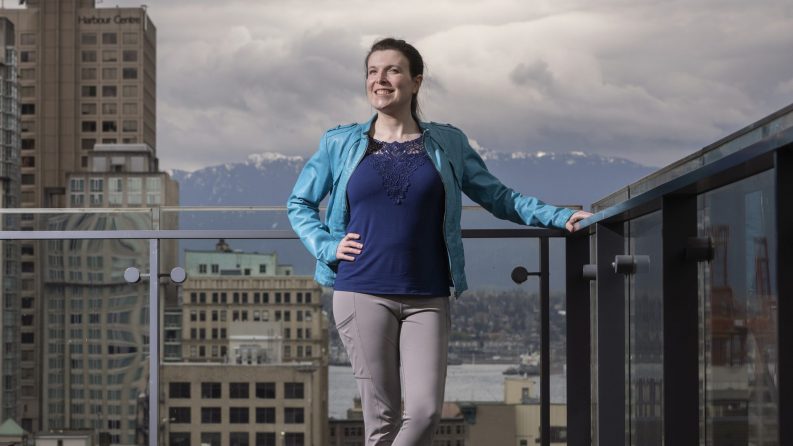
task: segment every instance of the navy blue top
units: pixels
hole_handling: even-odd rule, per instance
[[[384,143],[370,138],[367,153],[350,177],[347,190],[350,214],[347,232],[361,234],[362,252],[352,261],[340,261],[334,287],[335,290],[374,294],[395,295],[449,296],[449,267],[443,232],[445,191],[440,176],[424,149],[423,137],[411,141]]]

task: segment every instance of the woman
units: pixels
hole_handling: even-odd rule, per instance
[[[430,445],[442,409],[450,322],[449,307],[450,286],[457,296],[467,288],[460,228],[461,191],[499,218],[534,226],[557,227],[573,231],[576,223],[592,214],[554,207],[510,190],[491,175],[462,132],[454,127],[419,120],[417,96],[423,80],[423,59],[416,49],[405,41],[388,38],[375,42],[365,60],[367,97],[377,113],[368,123],[339,126],[323,135],[318,151],[306,164],[288,201],[288,213],[292,226],[310,252],[318,259],[315,279],[322,285],[334,287],[332,313],[350,359],[362,400],[367,445]],[[319,219],[318,205],[329,194],[325,224]],[[401,406],[400,364],[404,386],[404,410]]]

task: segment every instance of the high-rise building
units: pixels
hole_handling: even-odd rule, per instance
[[[160,203],[164,204],[168,180],[158,173],[156,151],[156,29],[143,6],[135,8],[98,8],[94,0],[27,0],[23,9],[0,9],[0,16],[14,24],[14,43],[18,60],[19,121],[21,169],[20,184],[20,206],[34,208],[61,207],[90,207],[92,198],[98,199],[97,191],[90,189],[93,179],[100,179],[109,188],[120,183],[114,178],[125,180],[125,200],[149,200],[149,190],[142,186],[140,193],[126,190],[141,182],[145,186],[161,185]],[[81,287],[96,286],[105,291],[122,285],[105,286],[101,283],[76,280],[86,263],[69,265],[68,261],[88,261],[87,252],[70,252],[68,246],[50,256],[44,243],[20,242],[19,390],[16,416],[24,430],[34,432],[70,426],[71,409],[98,410],[102,411],[104,406],[91,408],[89,389],[81,389],[78,375],[57,387],[49,387],[52,379],[65,379],[55,372],[68,355],[85,347],[71,336],[80,327],[70,327],[63,334],[57,326],[50,327],[50,317],[58,324],[66,314],[49,314],[61,305],[75,305],[74,318],[79,307],[87,311],[90,298],[73,296],[63,299],[59,291],[72,292]],[[43,214],[21,214],[20,229],[39,229],[59,223]],[[113,443],[128,443],[131,436],[113,422],[102,427],[111,431]],[[129,166],[119,167],[112,156],[105,170],[97,153],[109,151],[129,161]],[[103,191],[102,206],[112,206],[115,192]],[[61,260],[76,279],[56,276],[63,272]],[[84,195],[72,188],[86,178]],[[147,159],[145,167],[136,172],[139,155]],[[103,342],[107,342],[108,327],[101,327]],[[60,222],[67,225],[77,223],[73,216]],[[67,402],[85,395],[86,403]],[[83,206],[77,203],[80,198],[87,199]],[[48,302],[52,290],[56,297]]]
[[[14,45],[15,39],[14,25],[7,19],[0,18],[0,208],[15,208],[19,206],[20,167],[19,148],[19,107],[17,95],[17,57]],[[0,400],[0,418],[4,420],[17,417],[16,403],[19,396],[19,325],[28,321],[20,320],[19,281],[19,243],[15,241],[0,241],[0,299],[3,303],[2,308],[2,322],[0,333],[0,369],[2,373]],[[0,219],[1,230],[18,230],[18,215],[10,214],[1,214]]]

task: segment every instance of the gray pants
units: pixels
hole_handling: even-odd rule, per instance
[[[378,296],[337,290],[333,296],[333,313],[338,331],[348,353],[361,397],[365,429],[365,445],[430,446],[441,415],[447,366],[447,350],[450,327],[449,297]],[[404,383],[404,411],[401,407],[401,382]],[[400,381],[400,362],[403,376]]]

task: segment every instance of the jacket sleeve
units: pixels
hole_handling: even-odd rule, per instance
[[[319,204],[332,189],[333,178],[327,146],[327,136],[323,136],[318,151],[308,160],[298,178],[287,203],[287,212],[290,223],[294,231],[308,250],[316,259],[329,265],[337,262],[336,251],[340,240],[333,238],[327,226],[321,221],[319,213]]]
[[[465,135],[461,133],[462,139],[462,152],[464,170],[462,177],[462,190],[470,198],[498,218],[532,226],[552,227],[564,229],[566,223],[575,211],[571,209],[558,207],[546,204],[534,197],[523,195],[505,186],[492,174],[488,170],[479,154],[471,147]]]

